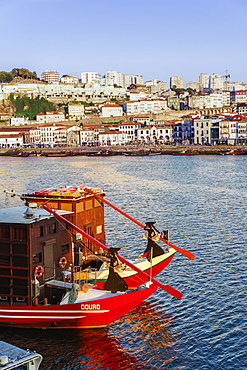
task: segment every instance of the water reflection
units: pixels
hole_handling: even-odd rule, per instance
[[[162,364],[172,361],[175,357],[170,349],[174,344],[173,334],[170,328],[171,320],[164,312],[158,309],[154,303],[144,302],[130,313],[107,328],[94,330],[43,330],[1,329],[0,335],[0,339],[25,349],[34,350],[43,355],[43,361],[40,370],[81,369],[90,369],[95,370],[102,369],[147,370],[151,369],[155,365],[158,369],[162,368]],[[134,346],[135,350],[131,350],[131,346]],[[124,345],[127,341],[128,346]]]

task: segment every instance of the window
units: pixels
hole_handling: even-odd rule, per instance
[[[40,226],[40,237],[43,237],[44,235],[44,227],[42,226]]]
[[[0,238],[5,239],[9,239],[10,235],[9,228],[8,226],[1,226],[0,229]]]
[[[19,227],[13,229],[14,235],[14,239],[17,240],[26,240],[27,237],[26,228],[19,228],[21,227],[17,228]]]
[[[40,252],[33,255],[33,262],[34,264],[38,264],[38,263],[42,262],[42,252]]]
[[[61,251],[62,255],[68,254],[69,252],[69,244],[65,244],[61,246]]]

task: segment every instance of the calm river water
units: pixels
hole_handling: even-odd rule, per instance
[[[156,226],[159,230],[170,229],[170,242],[194,253],[197,257],[192,261],[177,253],[172,262],[158,277],[159,282],[173,286],[185,295],[180,302],[160,289],[145,302],[133,311],[108,327],[101,330],[51,331],[0,329],[0,339],[16,345],[34,350],[43,355],[42,369],[56,370],[69,369],[112,370],[116,369],[133,370],[166,369],[240,370],[247,369],[247,305],[246,301],[247,285],[246,263],[247,259],[247,215],[247,156],[206,156],[180,157],[167,155],[147,157],[114,157],[10,158],[0,157],[0,189],[15,189],[18,194],[56,186],[81,185],[104,188],[108,200],[141,222],[156,221]],[[107,246],[122,246],[122,253],[132,257],[140,256],[146,245],[142,230],[105,205]],[[20,205],[18,198],[5,198],[5,194],[0,192],[0,207]]]

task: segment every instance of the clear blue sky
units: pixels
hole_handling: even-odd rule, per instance
[[[141,74],[145,80],[156,79],[168,82],[171,76],[181,76],[185,82],[196,81],[199,73],[218,73],[223,75],[227,69],[231,76],[231,81],[247,81],[247,49],[246,45],[247,27],[247,0],[111,0],[0,0],[0,71],[10,71],[14,68],[26,68],[37,73],[39,77],[44,70],[57,70],[61,75],[67,74],[79,77],[81,72],[94,71],[103,74],[111,69],[127,74]]]

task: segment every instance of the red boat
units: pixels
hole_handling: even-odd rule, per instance
[[[152,278],[157,274],[171,261],[176,250],[192,260],[194,255],[172,244],[158,235],[159,239],[169,245],[170,249],[166,254],[155,242],[157,238],[157,231],[154,227],[152,221],[143,225],[102,198],[103,192],[97,189],[78,187],[69,187],[57,192],[57,190],[22,196],[23,200],[30,197],[39,200],[44,204],[42,208],[37,207],[36,203],[27,207],[16,207],[0,211],[0,326],[31,328],[95,328],[105,326],[124,315],[129,311],[151,295],[159,287],[178,299],[182,299],[182,294],[169,285],[164,285]],[[74,213],[69,210],[74,201],[79,213],[85,209],[81,204],[85,201],[85,205],[91,205],[93,197],[109,205],[143,228],[148,231],[148,244],[143,258],[133,263],[118,254],[118,248],[107,248],[104,244],[70,221]],[[72,272],[71,283],[61,277],[68,259],[73,263],[72,250],[68,229],[72,229],[75,233],[79,234],[100,250],[106,252],[106,257],[109,261],[109,273],[100,281],[96,282],[101,289],[89,288],[82,279]],[[64,209],[56,210],[47,207],[49,203],[59,206],[65,204]],[[95,204],[95,214],[101,216],[102,211],[97,200]],[[138,287],[149,281],[149,287],[131,291],[128,289]],[[101,228],[97,228],[98,236],[102,232]],[[62,226],[59,221],[65,222],[66,227]],[[43,196],[48,197],[48,202],[43,200]],[[73,194],[73,198],[67,198],[68,194]],[[100,273],[106,273],[104,268]],[[84,198],[80,197],[83,192]],[[75,270],[72,265],[71,271]]]
[[[220,153],[223,155],[241,155],[245,154],[241,151],[237,151],[233,150],[231,151]]]
[[[0,306],[0,326],[8,327],[58,329],[73,329],[100,328],[108,325],[124,315],[137,306],[157,290],[157,286],[153,284],[148,288],[142,289],[126,293],[124,292],[113,293],[106,291],[93,289],[89,289],[87,292],[79,291],[76,299],[73,303],[69,303],[69,295],[72,293],[67,293],[60,304],[53,305],[8,307],[4,306]]]
[[[184,151],[180,152],[175,152],[171,153],[172,155],[183,156],[192,156],[197,155],[200,153],[198,152],[189,152]]]

